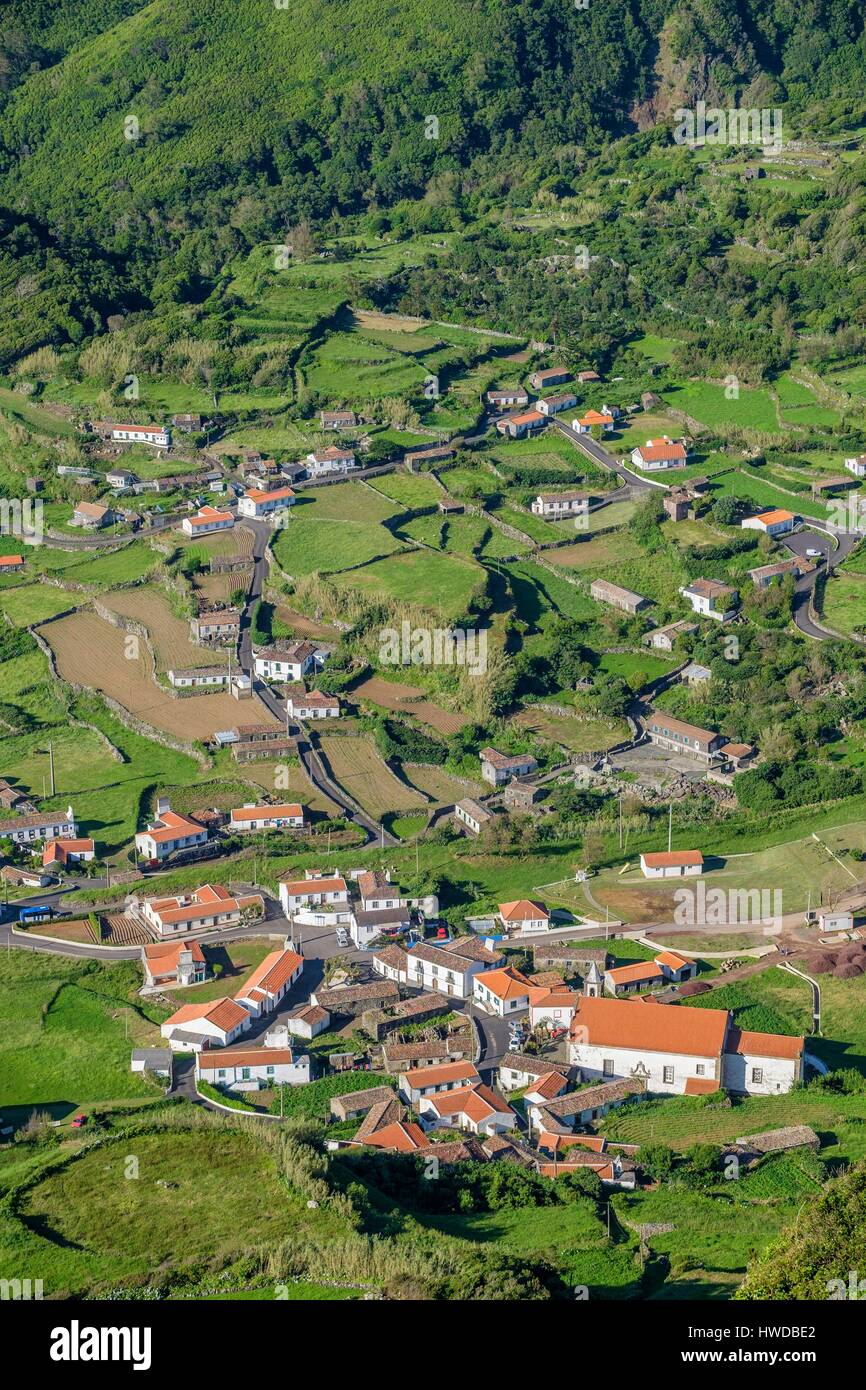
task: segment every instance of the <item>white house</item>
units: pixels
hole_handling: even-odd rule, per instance
[[[550,1029],[567,1028],[570,1024],[579,1003],[580,996],[576,992],[568,990],[564,985],[560,987],[555,986],[548,988],[539,987],[530,997],[530,1022],[533,1029],[539,1026],[545,1026]]]
[[[463,824],[476,835],[480,833],[483,828],[493,820],[493,812],[489,811],[479,803],[472,798],[466,798],[456,803],[454,811],[455,818]]]
[[[329,1028],[331,1016],[328,1010],[321,1006],[308,1003],[300,1005],[289,1014],[286,1020],[286,1029],[289,1034],[311,1040]]]
[[[49,840],[42,851],[42,863],[44,867],[56,864],[65,866],[72,863],[92,861],[95,857],[95,844],[92,838],[65,838]],[[40,853],[37,848],[33,853]]]
[[[513,777],[525,776],[537,770],[538,764],[535,758],[529,754],[506,755],[491,747],[485,747],[479,753],[482,779],[495,786],[506,783]]]
[[[308,877],[302,880],[291,879],[281,880],[278,886],[279,901],[287,918],[300,909],[323,905],[348,905],[348,890],[345,880],[339,876],[317,875],[308,871]]]
[[[382,977],[400,984],[408,984],[409,974],[408,954],[404,948],[395,943],[391,943],[377,951],[372,960],[373,970]]]
[[[233,640],[237,638],[240,626],[240,615],[237,610],[228,608],[203,612],[190,620],[191,634],[194,640],[204,642]]]
[[[303,640],[292,643],[284,648],[267,648],[257,653],[254,658],[254,667],[255,675],[265,680],[276,682],[300,682],[308,672],[322,663],[317,658],[318,648],[311,643]]]
[[[239,498],[237,506],[238,514],[249,518],[260,519],[285,510],[296,502],[295,492],[289,486],[283,486],[268,490],[250,489]]]
[[[742,520],[741,525],[742,529],[755,529],[773,537],[793,531],[800,518],[794,514],[784,509],[776,508]]]
[[[200,1052],[209,1047],[227,1047],[251,1027],[251,1016],[247,1009],[233,999],[221,998],[216,1000],[181,1006],[161,1026],[162,1036],[168,1039],[172,1050]]]
[[[186,894],[143,899],[134,903],[133,913],[161,940],[173,939],[188,933],[216,927],[226,927],[241,924],[248,913],[260,913],[263,908],[263,898],[257,894],[236,898],[222,885],[206,884]]]
[[[345,472],[356,467],[356,458],[353,451],[331,446],[324,450],[310,453],[306,457],[307,472],[312,479],[334,473]]]
[[[687,461],[687,450],[682,442],[675,442],[666,436],[654,439],[649,439],[645,445],[636,447],[631,453],[631,462],[642,471],[657,471],[672,468],[684,467]]]
[[[235,1000],[243,1005],[256,1018],[274,1010],[300,977],[304,967],[303,957],[288,947],[269,953],[253,971],[235,995]]]
[[[583,416],[574,418],[571,423],[573,430],[579,434],[590,434],[593,427],[598,427],[604,432],[608,432],[614,429],[615,423],[614,418],[609,414],[590,409],[585,412]]]
[[[288,695],[286,702],[286,711],[290,718],[303,719],[319,719],[338,718],[340,714],[340,704],[337,697],[323,694],[317,690],[306,694]]]
[[[488,1012],[500,1017],[510,1016],[528,1010],[531,992],[533,987],[526,977],[511,967],[504,967],[486,971],[475,976],[473,980],[473,999]]]
[[[857,457],[845,459],[845,468],[856,476],[860,478],[866,477],[866,453]]]
[[[522,934],[535,934],[549,930],[550,922],[550,914],[542,904],[533,900],[518,900],[499,905],[498,918],[506,932],[516,932]]]
[[[299,804],[261,805],[249,804],[239,808],[232,809],[230,822],[232,830],[243,832],[276,829],[302,829],[304,825],[304,808]]]
[[[421,943],[409,948],[407,955],[408,983],[424,990],[440,992],[445,995],[466,999],[472,994],[474,977],[489,968],[485,960],[468,958],[452,951],[448,945],[440,947]]]
[[[198,822],[171,810],[165,799],[161,798],[157,804],[157,817],[147,830],[135,834],[135,846],[138,854],[148,861],[161,861],[177,851],[204,844],[208,836],[207,829]]]
[[[570,391],[538,399],[534,407],[548,417],[573,407],[577,404],[577,397]]]
[[[422,1096],[418,1103],[419,1120],[425,1130],[437,1128],[455,1128],[477,1134],[488,1135],[505,1132],[517,1126],[517,1116],[510,1106],[488,1086],[480,1082],[474,1085],[461,1087],[445,1092]]]
[[[505,416],[496,421],[496,428],[499,433],[508,435],[512,438],[522,438],[535,431],[542,428],[548,423],[547,418],[541,411],[534,409]]]
[[[304,1084],[310,1081],[310,1059],[308,1055],[295,1052],[291,1049],[256,1048],[239,1048],[217,1053],[205,1051],[198,1054],[195,1067],[196,1081],[202,1080],[219,1088],[235,1092],[253,1091],[272,1088],[277,1085],[291,1085]]]
[[[498,408],[516,406],[523,406],[528,405],[529,399],[528,391],[521,387],[506,388],[489,390],[485,395],[488,403]]]
[[[76,825],[71,805],[65,815],[61,812],[39,813],[16,816],[0,820],[0,839],[6,838],[19,845],[30,844],[37,841],[65,838],[76,838]]]
[[[400,1073],[398,1079],[398,1091],[409,1104],[416,1106],[423,1096],[438,1094],[479,1083],[481,1078],[474,1064],[468,1061],[457,1061],[435,1066],[423,1066]]]
[[[170,428],[156,425],[145,425],[113,424],[107,428],[111,439],[118,442],[141,443],[160,448],[171,448],[172,437]]]
[[[578,491],[566,491],[558,493],[538,493],[532,502],[530,510],[533,514],[547,518],[558,519],[588,514],[590,493]]]
[[[398,935],[410,927],[410,910],[397,899],[393,907],[387,908],[367,910],[362,907],[351,907],[349,919],[349,934],[356,948],[364,949],[379,937]]]
[[[180,525],[187,536],[191,536],[232,529],[235,519],[232,513],[206,505],[201,507],[195,515],[185,517]]]
[[[713,579],[697,578],[679,590],[680,594],[687,599],[695,613],[721,621],[726,621],[733,617],[738,605],[738,591],[731,586]]]
[[[543,1077],[551,1075],[558,1076],[562,1070],[562,1065],[549,1060],[520,1053],[509,1052],[504,1054],[499,1064],[498,1081],[501,1088],[506,1091],[523,1090],[538,1083]]]
[[[703,854],[697,850],[680,850],[673,851],[642,853],[640,857],[641,872],[645,878],[664,878],[700,875],[703,871]]]
[[[570,1029],[569,1062],[579,1069],[583,1080],[612,1080],[632,1078],[643,1080],[649,1093],[702,1095],[726,1088],[743,1094],[771,1094],[787,1091],[803,1074],[804,1039],[744,1032],[734,1027],[727,1010],[694,1008],[616,999],[582,999]]]

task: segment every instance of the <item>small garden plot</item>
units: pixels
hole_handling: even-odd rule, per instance
[[[521,710],[514,721],[525,729],[548,741],[564,746],[573,752],[601,752],[628,737],[628,727],[625,721],[610,719],[586,719],[561,714],[536,707]]]
[[[466,716],[447,710],[424,698],[424,692],[420,689],[374,675],[352,689],[352,700],[369,702],[386,709],[411,714],[421,722],[426,723],[439,732],[449,734],[457,731],[466,721]]]
[[[485,790],[484,784],[480,782],[471,782],[467,784],[466,779],[454,777],[443,769],[432,765],[406,764],[403,769],[407,779],[437,805],[452,804],[468,796],[477,796]]]
[[[548,558],[552,563],[574,570],[599,570],[639,558],[642,552],[630,535],[622,531],[614,531],[597,537],[587,535],[585,539],[580,539],[572,546],[565,546],[551,552]]]
[[[335,582],[340,586],[381,594],[397,600],[426,608],[441,617],[443,622],[465,615],[474,596],[483,592],[486,584],[484,571],[470,561],[427,550],[414,550],[409,552],[396,553],[353,570],[349,574],[337,576]]]
[[[278,563],[285,573],[295,578],[311,574],[334,573],[381,558],[401,549],[401,543],[386,529],[374,521],[340,521],[301,510],[293,517],[290,525],[282,529],[275,538],[272,548]]]
[[[841,388],[852,395],[866,398],[866,364],[862,364],[833,373],[829,378],[832,384]]]
[[[706,382],[690,382],[683,386],[670,388],[665,391],[665,403],[714,430],[723,430],[726,426],[768,432],[778,432],[779,426],[775,403],[766,388],[749,388],[741,386],[737,398],[729,400],[724,386]]]
[[[376,398],[420,394],[429,372],[422,362],[373,343],[359,335],[334,333],[314,350],[310,359],[302,358],[300,367],[309,390],[326,398],[337,398],[347,401],[365,401]]]
[[[629,342],[629,346],[637,352],[653,361],[663,364],[667,364],[671,362],[677,349],[682,346],[682,340],[662,337],[650,334],[645,334]]]
[[[35,583],[8,589],[0,589],[0,609],[15,626],[22,627],[38,624],[77,605],[85,596]]]
[[[469,557],[495,558],[524,553],[530,549],[528,543],[516,540],[497,528],[485,518],[472,515],[456,515],[448,517],[437,515],[416,517],[401,528],[401,533],[426,545],[452,553]]]
[[[333,735],[323,735],[320,740],[321,750],[336,783],[341,786],[369,813],[377,817],[389,811],[410,810],[425,805],[425,798],[412,788],[404,785],[388,768],[368,738]]]
[[[645,652],[611,652],[602,654],[599,663],[599,668],[608,674],[622,678],[631,689],[637,691],[650,682],[667,673],[681,662],[677,660],[667,660],[653,653]]]
[[[227,663],[227,652],[207,649],[194,643],[190,638],[189,621],[174,616],[165,593],[155,587],[147,585],[108,593],[101,600],[107,609],[120,616],[132,620],[146,628],[156,655],[158,671],[165,672],[174,668],[203,667]]]
[[[519,509],[505,500],[493,510],[492,514],[505,524],[514,528],[531,539],[542,544],[561,539],[561,535],[554,526],[527,510]],[[513,540],[510,544],[512,554],[516,552]]]
[[[222,558],[236,555],[251,558],[253,550],[254,534],[249,528],[237,524],[229,530],[202,536],[188,537],[181,531],[172,531],[170,538],[172,543],[184,549],[184,558],[188,560],[198,559],[204,566],[208,566],[211,558]]]
[[[244,781],[262,788],[277,799],[300,802],[309,810],[332,816],[340,813],[335,804],[310,783],[300,766],[292,759],[280,761],[263,759],[243,764],[239,771]],[[255,786],[250,786],[250,795],[255,796]],[[195,805],[201,805],[200,799]]]
[[[866,575],[843,570],[835,577],[828,579],[823,595],[822,617],[830,627],[847,636],[858,633],[866,627]]]
[[[378,477],[371,486],[390,500],[408,508],[421,508],[434,505],[446,495],[443,489],[430,474],[411,474],[407,472],[396,472]]]

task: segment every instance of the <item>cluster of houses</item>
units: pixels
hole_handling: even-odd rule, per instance
[[[197,812],[193,815],[172,811],[168,798],[160,797],[157,801],[155,818],[145,829],[135,834],[135,850],[138,861],[151,865],[160,864],[183,852],[194,850],[206,845],[213,832],[224,828],[231,833],[245,833],[278,830],[304,830],[307,825],[304,807],[298,803],[250,803],[230,810],[227,817],[221,812],[210,810]]]

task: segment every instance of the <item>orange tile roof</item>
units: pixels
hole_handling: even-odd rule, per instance
[[[292,1049],[279,1049],[260,1046],[252,1048],[236,1048],[222,1049],[215,1052],[206,1051],[199,1055],[198,1064],[200,1070],[214,1070],[235,1066],[258,1066],[264,1064],[292,1064],[295,1059]]]
[[[231,818],[233,822],[239,822],[278,817],[299,817],[303,815],[303,807],[299,804],[282,804],[273,806],[265,805],[236,808],[231,811]]]
[[[365,1145],[395,1150],[400,1153],[411,1153],[430,1146],[430,1142],[421,1127],[413,1122],[398,1122],[386,1126],[366,1137],[363,1141]]]
[[[23,555],[4,555],[0,557],[0,567],[6,567],[23,564]]]
[[[536,1084],[531,1084],[529,1090],[534,1095],[538,1095],[545,1099],[551,1099],[561,1093],[568,1084],[564,1076],[557,1072],[549,1072]]]
[[[537,410],[532,410],[510,416],[506,419],[511,423],[517,425],[527,423],[531,423],[545,420],[545,416]]]
[[[504,1000],[508,1000],[520,997],[529,997],[530,992],[533,988],[525,976],[511,967],[504,967],[480,973],[475,976],[476,981],[480,981],[489,992]]]
[[[664,978],[662,968],[654,961],[643,961],[629,965],[612,969],[606,972],[609,978],[618,985],[631,983],[642,980],[654,980]]]
[[[297,969],[303,965],[303,957],[290,949],[284,949],[269,953],[253,971],[241,989],[237,991],[235,998],[242,998],[256,988],[268,994],[275,994],[289,981]]]
[[[542,904],[532,900],[518,900],[499,905],[499,913],[502,918],[507,921],[523,920],[537,918],[549,919],[550,914]]]
[[[307,893],[346,891],[346,881],[341,877],[298,880],[283,879],[279,882],[286,888],[288,896],[300,896]]]
[[[480,1080],[479,1075],[473,1063],[465,1061],[459,1061],[436,1067],[423,1067],[409,1070],[402,1074],[411,1089],[418,1089],[423,1087],[441,1085],[451,1082]]]
[[[154,842],[161,843],[199,833],[205,828],[197,822],[168,809],[161,814],[147,831],[138,833],[148,835]]]
[[[249,489],[245,494],[246,498],[258,503],[287,498],[294,498],[295,494],[293,490],[289,487],[283,487],[270,490]]]
[[[580,1038],[592,1046],[604,1045],[715,1058],[720,1057],[725,1041],[729,1018],[728,1010],[683,1007],[623,1000],[582,998],[569,1032],[574,1040]]]
[[[48,842],[44,848],[42,860],[43,866],[56,862],[65,863],[68,854],[94,853],[94,841],[90,838],[58,838]]]
[[[459,1088],[422,1098],[422,1105],[426,1110],[433,1109],[440,1116],[463,1114],[477,1124],[495,1114],[513,1114],[511,1107],[487,1085],[480,1083],[474,1086]]]
[[[641,857],[647,867],[673,867],[702,866],[704,862],[702,852],[698,850],[679,850],[673,851],[643,853]]]
[[[145,959],[152,965],[159,965],[161,969],[172,969],[176,967],[181,951],[189,951],[194,962],[203,963],[205,959],[201,946],[196,940],[158,943],[144,945]]]
[[[784,521],[793,520],[794,514],[785,509],[777,508],[759,514],[754,518],[761,521],[766,524],[773,524]]]
[[[796,1060],[804,1050],[804,1038],[800,1036],[792,1036],[746,1031],[733,1026],[729,1037],[727,1051],[737,1054],[789,1060]]]
[[[233,999],[222,998],[205,1003],[183,1005],[165,1021],[165,1025],[177,1025],[203,1019],[213,1023],[222,1031],[229,1032],[251,1016],[245,1009]]]
[[[674,951],[667,950],[660,953],[655,957],[656,962],[665,967],[671,970],[676,971],[687,965],[695,964],[693,960]]]
[[[641,458],[645,461],[658,461],[669,458],[680,460],[686,458],[686,452],[684,446],[680,443],[655,443],[648,445],[640,446],[639,451]]]
[[[700,1095],[714,1093],[720,1091],[720,1084],[718,1080],[714,1078],[696,1077],[690,1077],[686,1079],[685,1090],[685,1095]]]

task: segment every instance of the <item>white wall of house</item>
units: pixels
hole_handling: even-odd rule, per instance
[[[584,1079],[601,1081],[627,1079],[633,1075],[645,1075],[648,1091],[668,1094],[684,1094],[686,1083],[690,1078],[719,1079],[719,1059],[708,1057],[634,1049],[606,1044],[599,1046],[583,1042],[571,1042],[569,1055],[571,1064],[580,1068]],[[633,1007],[662,1007],[637,1003]]]
[[[802,1075],[802,1060],[772,1058],[749,1054],[724,1053],[722,1060],[722,1084],[725,1088],[742,1094],[759,1095],[785,1094]]]
[[[462,972],[452,967],[444,961],[436,964],[412,955],[410,950],[408,969],[408,983],[427,991],[437,991],[453,997],[468,998],[472,991],[472,981],[474,976],[488,967],[482,962],[466,961]]]
[[[259,1063],[244,1065],[229,1065],[215,1070],[210,1068],[202,1069],[198,1057],[196,1068],[196,1077],[216,1086],[239,1092],[255,1090],[279,1084],[295,1085],[310,1082],[310,1056],[304,1055],[296,1058],[292,1063],[267,1061],[266,1057]]]

